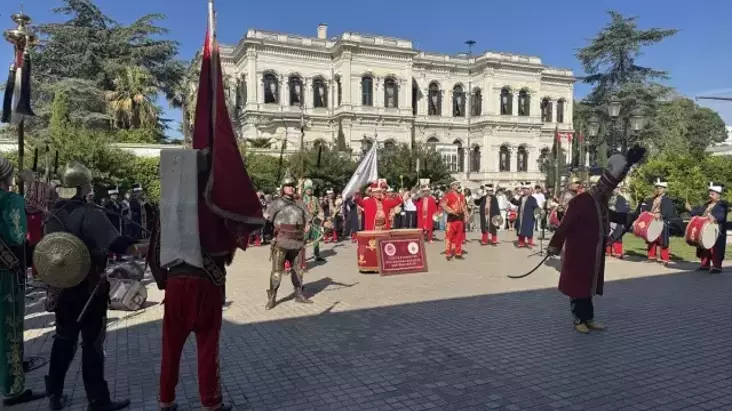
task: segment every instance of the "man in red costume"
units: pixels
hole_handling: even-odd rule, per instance
[[[403,203],[403,197],[399,196],[392,198],[385,198],[384,193],[388,186],[385,179],[381,179],[371,184],[371,197],[366,198],[354,197],[354,201],[358,206],[363,208],[364,227],[364,231],[382,231],[391,229],[390,220],[390,213],[393,208]]]
[[[559,283],[559,290],[571,299],[571,308],[574,319],[574,327],[578,332],[586,334],[593,330],[604,330],[604,326],[594,321],[593,296],[603,294],[605,260],[605,247],[611,233],[610,226],[611,221],[629,227],[634,219],[630,213],[619,213],[609,209],[609,201],[613,191],[627,174],[631,167],[642,159],[645,154],[645,148],[636,146],[629,151],[627,160],[620,154],[613,155],[608,161],[608,167],[603,173],[598,183],[589,190],[578,195],[571,200],[565,215],[550,241],[547,251],[548,255],[559,255],[564,245],[564,253]]]
[[[433,217],[438,211],[438,205],[436,199],[431,195],[430,188],[430,179],[420,179],[420,183],[422,191],[421,197],[414,201],[417,211],[417,227],[423,231],[426,240],[433,244],[433,228],[434,222]]]
[[[462,246],[465,239],[465,234],[464,227],[466,214],[466,204],[464,196],[460,191],[460,183],[456,181],[451,183],[450,190],[441,198],[440,205],[447,217],[447,221],[445,241],[445,254],[448,261],[454,257],[458,259],[463,259],[462,250]]]
[[[226,107],[218,45],[212,33],[214,23],[212,6],[209,2],[209,29],[203,51],[197,102],[193,143],[196,156],[185,153],[175,154],[176,150],[164,150],[161,154],[161,188],[162,198],[159,218],[153,233],[148,261],[159,287],[165,289],[159,407],[164,411],[176,411],[175,392],[179,376],[179,365],[186,340],[191,333],[196,334],[199,393],[203,409],[212,411],[231,410],[231,405],[223,405],[219,361],[219,342],[222,320],[223,290],[226,274],[226,265],[231,263],[237,248],[246,249],[250,233],[264,224],[262,208],[242,160]],[[198,175],[197,193],[178,183],[182,176]],[[188,226],[196,213],[198,220],[198,229]],[[190,195],[190,199],[175,205],[175,198]],[[182,228],[189,228],[192,232],[181,233]],[[186,206],[194,201],[198,204],[192,207]],[[168,163],[163,171],[163,159]],[[168,196],[169,191],[178,193]]]

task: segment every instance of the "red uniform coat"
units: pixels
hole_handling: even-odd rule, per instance
[[[434,214],[438,212],[438,207],[437,202],[431,194],[420,198],[415,202],[417,217],[417,228],[425,230],[432,231],[434,222],[433,218]]]
[[[454,214],[451,216],[448,212],[448,222],[459,214],[464,218],[466,211],[466,204],[465,197],[461,194],[454,191],[450,191],[441,198],[440,205],[444,207],[446,206],[451,209]]]
[[[607,200],[603,204],[588,192],[583,192],[572,199],[562,220],[550,241],[549,246],[560,250],[564,244],[564,252],[559,283],[559,291],[572,298],[589,298],[595,295],[603,295],[605,260],[605,244],[610,231],[609,225],[610,221],[622,224],[627,224],[627,214],[614,212],[608,209]]]
[[[364,227],[364,231],[371,231],[375,230],[375,221],[377,210],[377,202],[381,202],[382,210],[385,216],[384,230],[389,230],[391,227],[390,214],[391,209],[403,203],[403,199],[400,195],[394,198],[385,198],[381,200],[371,197],[364,199],[359,197],[353,198],[357,205],[363,208]]]

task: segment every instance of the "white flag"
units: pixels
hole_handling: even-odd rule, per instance
[[[361,161],[355,172],[342,192],[342,197],[344,201],[365,185],[375,181],[378,179],[378,165],[377,144],[375,143]]]

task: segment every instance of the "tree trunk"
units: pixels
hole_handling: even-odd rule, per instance
[[[182,109],[182,123],[184,143],[184,147],[191,147],[192,141],[191,131],[190,126],[190,118],[188,110],[188,104],[184,102],[181,107]]]

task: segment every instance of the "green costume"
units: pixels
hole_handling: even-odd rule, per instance
[[[24,198],[17,194],[0,189],[0,250],[0,353],[4,361],[0,361],[0,389],[4,400],[16,397],[24,393],[25,377],[23,366],[25,291],[23,285],[25,258],[24,250],[27,227]]]
[[[307,190],[312,190],[312,186],[306,184],[303,188],[304,193],[302,197],[303,202],[306,206],[312,222],[314,218],[318,218],[320,221],[319,225],[311,224],[311,229],[306,235],[305,242],[313,241],[313,249],[314,255],[317,259],[319,256],[319,247],[323,220],[323,216],[321,214],[321,208],[316,196],[306,194]]]

